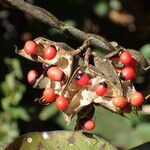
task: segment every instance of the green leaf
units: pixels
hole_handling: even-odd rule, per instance
[[[20,63],[18,59],[15,59],[7,58],[6,57],[5,62],[7,65],[9,67],[13,70],[14,74],[17,78],[22,79],[23,77],[23,76]]]
[[[6,82],[2,82],[0,86],[1,88],[1,90],[4,96],[8,96],[11,92],[10,88],[9,90],[9,85],[6,84]]]
[[[9,109],[9,111],[11,114],[13,119],[17,120],[18,119],[24,120],[25,121],[29,121],[30,119],[30,117],[27,112],[26,109],[25,109],[21,107],[17,107],[15,108],[13,107]]]
[[[145,58],[150,59],[150,44],[148,44],[150,43],[146,44],[140,48],[140,52]]]
[[[7,74],[5,78],[5,84],[7,84],[9,88],[9,89],[13,91],[15,89],[16,85],[16,83],[14,73],[10,72],[12,73]]]
[[[58,114],[56,113],[59,113],[55,106],[55,103],[53,103],[49,105],[44,107],[40,113],[39,116],[40,119],[44,121],[56,115]]]
[[[15,122],[3,122],[3,124],[1,124],[0,131],[0,141],[5,142],[12,142],[12,139],[17,138],[15,137],[19,136],[19,131],[18,130],[17,123]]]
[[[148,127],[150,130],[150,123],[142,123],[141,125],[141,116],[136,116],[136,115],[132,113],[128,115],[126,116],[128,117],[123,117],[114,113],[111,112],[101,107],[96,106],[95,114],[93,118],[95,120],[96,124],[96,128],[92,131],[89,131],[97,135],[100,135],[106,139],[109,139],[107,140],[112,141],[113,144],[119,146],[117,147],[122,147],[126,149],[136,146],[143,143],[147,142],[148,138],[150,142],[149,135]],[[75,116],[69,125],[68,126],[64,120],[63,115],[61,112],[58,117],[57,115],[56,122],[64,129],[73,129],[75,124],[76,118]],[[135,141],[134,134],[136,137],[137,141]],[[136,134],[140,132],[140,134]],[[142,127],[143,125],[143,129]]]
[[[126,133],[121,132],[123,133],[119,135],[121,136],[118,136],[118,141],[115,142],[118,143],[123,147],[127,149],[129,149],[133,147],[138,146],[140,144],[142,144],[150,141],[150,133],[149,135],[150,131],[149,133],[150,129],[149,131],[150,127],[150,124],[148,123],[143,123],[139,124],[136,128],[132,129],[133,128],[129,129],[128,130]]]
[[[114,147],[109,143],[103,139],[97,136],[91,134],[71,131],[54,131],[52,132],[35,132],[27,134],[23,136],[22,136],[9,145],[8,146],[6,149],[7,150],[15,149],[26,150],[26,149],[33,150],[38,149],[53,150],[57,149],[62,150],[80,150],[78,149],[87,150],[97,150],[101,149],[112,150],[116,150],[116,148]]]
[[[10,106],[11,105],[12,97],[10,96],[8,96],[1,99],[1,105],[3,110],[7,110]]]

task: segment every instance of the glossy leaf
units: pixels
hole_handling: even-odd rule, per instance
[[[26,134],[17,139],[6,148],[6,150],[24,150],[28,149],[32,150],[41,149],[53,149],[66,150],[64,149],[71,150],[75,150],[79,149],[86,150],[96,150],[103,149],[112,150],[116,150],[116,148],[110,144],[110,143],[99,137],[91,134],[78,132],[70,131],[54,131],[50,132],[35,132]]]

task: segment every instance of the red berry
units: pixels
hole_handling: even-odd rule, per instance
[[[27,79],[30,84],[34,84],[35,81],[38,76],[38,73],[34,70],[30,70],[27,75]]]
[[[119,108],[122,108],[126,106],[127,104],[127,99],[126,101],[125,97],[121,96],[117,96],[113,98],[112,101],[113,105]]]
[[[43,56],[44,54],[44,59],[50,60],[53,59],[56,55],[57,51],[55,47],[56,46],[50,45],[48,45],[44,51],[44,52]]]
[[[137,62],[133,57],[132,60],[128,65],[125,66],[130,67],[131,67],[135,69],[136,65],[137,67]]]
[[[24,50],[26,54],[31,55],[31,56],[36,54],[37,50],[37,44],[33,41],[27,41],[24,46]]]
[[[65,110],[68,106],[68,100],[63,96],[59,96],[56,100],[56,106],[58,110]]]
[[[138,107],[141,106],[144,101],[144,99],[143,95],[139,92],[135,92],[132,96],[131,94],[130,101],[130,103],[134,106]]]
[[[122,110],[123,113],[130,113],[131,111],[131,107],[128,103]]]
[[[120,59],[120,61],[125,65],[129,65],[127,64],[131,63],[132,59],[131,53],[128,51],[126,50],[122,52],[119,59]]]
[[[135,71],[134,68],[130,67],[126,67],[122,69],[120,75],[120,79],[124,80],[128,80],[132,79],[135,75]]]
[[[87,86],[88,85],[90,81],[90,78],[87,74],[79,73],[76,75],[76,83],[81,86]]]
[[[46,102],[50,102],[54,101],[55,97],[55,93],[53,88],[46,88],[43,92],[43,96]]]
[[[94,89],[97,95],[99,96],[103,96],[107,91],[107,84],[104,82],[100,82],[102,83],[97,84]]]
[[[63,72],[59,67],[55,66],[51,67],[47,70],[47,75],[51,80],[56,81],[60,81],[58,82],[62,81],[64,73]]]
[[[85,122],[83,126],[83,127],[85,130],[89,130],[89,131],[94,129],[95,127],[96,126],[94,121],[93,120],[89,120]]]

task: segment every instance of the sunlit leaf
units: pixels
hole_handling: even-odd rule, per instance
[[[95,150],[104,149],[111,150],[115,150],[116,148],[114,147],[108,142],[101,138],[91,134],[78,132],[68,131],[54,131],[52,132],[35,132],[27,134],[23,136],[22,136],[9,145],[6,149],[6,150],[17,149],[23,150],[27,149],[34,150],[38,148],[39,149],[43,149],[47,150],[54,149],[61,149],[66,150],[64,149],[71,150],[76,150],[80,149],[85,150]]]
[[[27,114],[27,110],[21,107],[15,107],[17,108],[12,107],[8,110],[9,112],[10,114],[11,112],[12,118],[16,120],[16,119],[20,119],[25,121],[29,121],[30,119],[30,117],[28,113]]]

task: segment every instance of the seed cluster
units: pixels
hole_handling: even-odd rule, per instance
[[[124,65],[123,68],[124,69],[119,70],[120,74],[119,72],[119,78],[125,82],[129,80],[132,80],[134,78],[135,74],[135,70],[137,65],[137,61],[132,57],[131,53],[127,50],[123,50],[119,56],[119,61]],[[125,113],[130,113],[132,110],[132,106],[135,107],[141,107],[144,101],[144,97],[143,96],[140,92],[136,92],[134,93],[130,96],[128,100],[123,96],[117,96],[112,99],[112,102],[116,107],[121,108],[122,112]]]
[[[136,60],[134,59],[129,51],[125,50],[120,54],[119,60],[121,61],[124,66],[125,64],[125,67],[121,70],[120,75],[120,79],[123,80],[130,80],[134,78],[135,74],[135,68],[137,64]]]
[[[143,95],[139,92],[135,92],[128,98],[122,95],[115,95],[111,100],[113,105],[122,113],[129,113],[132,111],[132,107],[141,107],[144,101],[144,99]],[[130,52],[126,50],[123,50],[119,56],[119,61],[123,64],[123,68],[121,70],[117,70],[119,73],[119,77],[121,81],[121,82],[125,82],[134,78],[135,74],[135,69],[137,65],[136,61],[132,56]],[[69,97],[63,95],[59,95],[55,90],[55,88],[50,87],[46,87],[43,92],[42,100],[46,103],[50,103],[55,101],[56,107],[58,110],[62,110],[64,111],[68,108],[69,104],[69,100],[68,99]],[[65,72],[59,67],[56,65],[51,66],[46,64],[43,64],[44,71],[46,67],[46,75],[51,81],[61,83],[63,82],[65,76]],[[74,78],[76,85],[84,89],[84,88],[87,89],[90,85],[91,87],[91,81],[92,77],[90,74],[83,71],[79,71],[75,74]],[[91,89],[96,96],[99,97],[105,97],[106,93],[109,92],[109,85],[108,83],[104,81],[99,81],[101,82],[96,83],[94,87]],[[47,45],[44,49],[40,55],[46,60],[53,60],[57,55],[57,48],[53,45]],[[24,46],[24,50],[27,55],[34,56],[38,51],[37,45],[36,42],[32,41],[27,41]],[[90,119],[87,118],[82,124],[82,128],[86,130],[92,130],[96,127],[94,120]],[[30,84],[36,83],[35,82],[38,77],[38,73],[34,70],[32,70],[28,72],[27,79]]]

